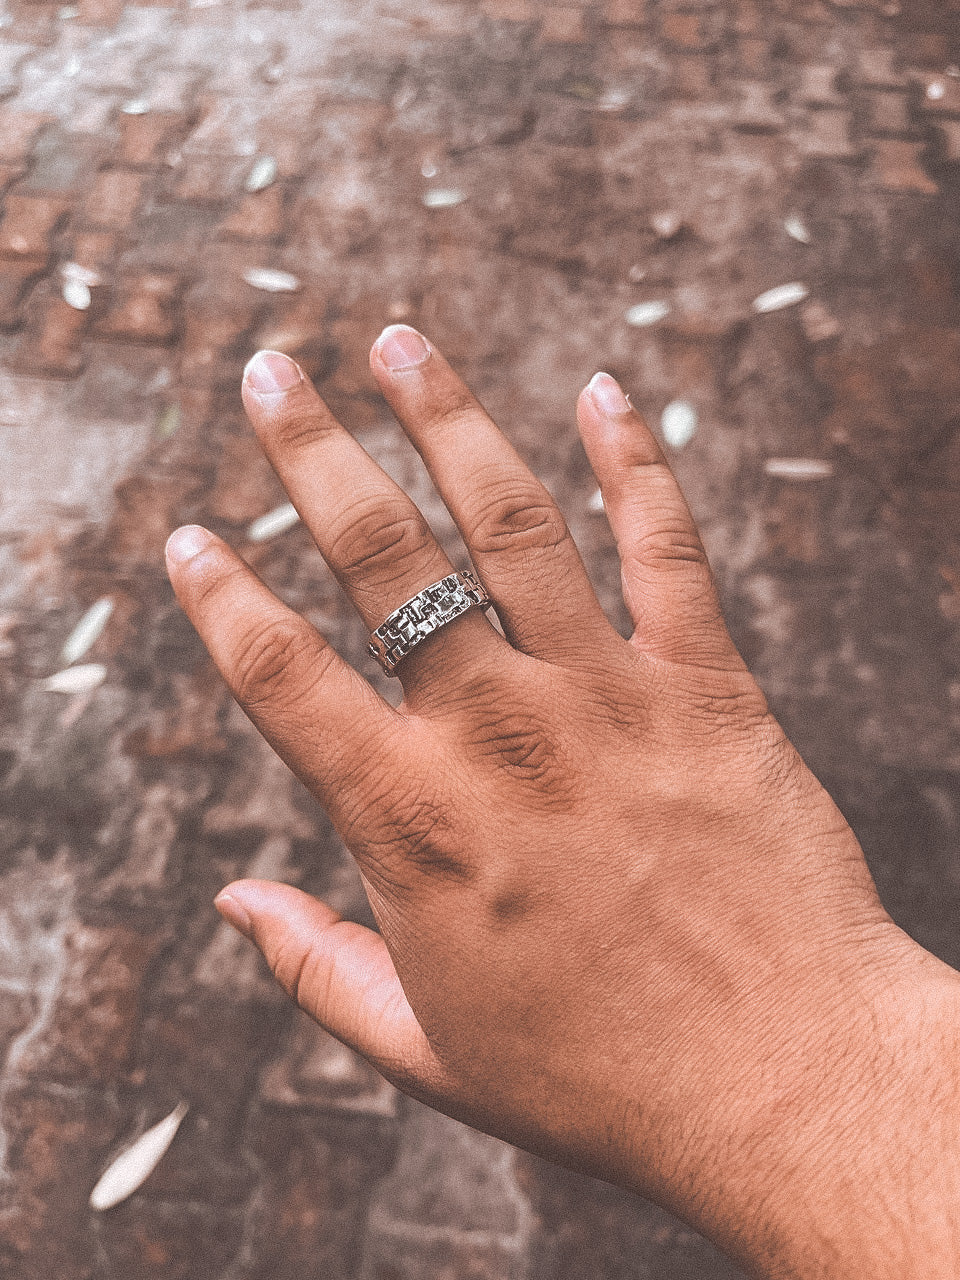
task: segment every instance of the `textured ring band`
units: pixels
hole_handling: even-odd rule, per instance
[[[475,605],[486,611],[491,602],[476,577],[469,571],[458,571],[426,587],[391,613],[371,635],[368,650],[379,662],[386,674],[394,675],[398,664],[419,642]]]

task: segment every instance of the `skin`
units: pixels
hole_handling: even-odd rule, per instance
[[[244,879],[218,895],[219,911],[257,944],[277,978],[302,1008],[406,1092],[484,1131],[650,1197],[690,1222],[758,1277],[945,1277],[960,1274],[958,1111],[960,979],[889,920],[850,827],[786,738],[728,636],[696,526],[656,441],[613,380],[600,374],[578,400],[578,426],[619,548],[624,598],[637,630],[625,640],[606,621],[559,509],[444,359],[403,327],[394,325],[373,346],[370,369],[448,506],[505,632],[475,608],[418,645],[399,665],[404,700],[394,709],[308,624],[282,604],[225,543],[193,525],[170,538],[167,567],[178,596],[243,710],[324,807],[357,860],[380,932],[342,920],[326,905],[290,886]],[[333,417],[297,369],[289,391],[257,392],[257,369],[291,370],[287,358],[268,353],[247,366],[242,399],[258,437],[323,555],[369,628],[451,567],[419,512]]]

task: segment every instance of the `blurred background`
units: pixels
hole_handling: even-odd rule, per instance
[[[408,319],[426,331],[462,371],[564,507],[610,618],[625,631],[613,545],[572,423],[576,393],[598,367],[620,376],[665,443],[705,534],[735,638],[794,741],[858,830],[890,913],[925,946],[958,965],[960,513],[960,2],[951,0],[572,0],[202,0],[168,4],[89,0],[63,6],[12,0],[0,7],[0,903],[0,1275],[63,1280],[580,1280],[727,1280],[740,1274],[691,1231],[649,1204],[523,1155],[408,1102],[286,1004],[251,948],[217,920],[210,899],[241,873],[288,879],[365,918],[356,872],[321,812],[238,713],[173,598],[162,568],[162,543],[178,522],[200,520],[224,536],[376,682],[362,632],[261,456],[240,411],[239,373],[257,346],[276,346],[300,358],[343,421],[411,492],[451,548],[453,529],[367,375],[367,350],[385,322]],[[191,1108],[170,1149],[142,1188],[105,1214],[87,1208],[91,1187],[119,1150],[185,1100]]]

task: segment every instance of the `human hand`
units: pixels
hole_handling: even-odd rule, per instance
[[[243,709],[325,808],[358,862],[380,934],[340,919],[330,908],[290,886],[241,880],[219,895],[218,908],[257,943],[280,982],[308,1013],[407,1092],[483,1130],[644,1193],[682,1215],[747,1264],[772,1274],[775,1256],[795,1262],[825,1225],[812,1209],[797,1227],[797,1197],[828,1202],[861,1168],[836,1167],[830,1136],[837,1125],[872,1126],[871,1096],[886,1069],[904,1073],[903,1038],[954,997],[953,975],[904,935],[882,910],[853,832],[782,733],[728,635],[693,519],[654,439],[612,378],[599,374],[579,398],[578,424],[620,552],[624,597],[637,629],[626,641],[604,617],[560,511],[438,352],[407,328],[391,327],[373,347],[371,370],[447,504],[500,618],[506,638],[475,608],[422,642],[400,663],[403,703],[394,710],[304,620],[280,603],[224,542],[193,526],[172,535],[167,558],[175,591]],[[369,627],[452,568],[416,508],[335,420],[290,360],[274,354],[248,365],[243,401],[263,446],[325,558]],[[254,380],[270,370],[293,381],[288,390],[258,390]],[[918,1055],[914,1072],[921,1088],[928,1058]]]

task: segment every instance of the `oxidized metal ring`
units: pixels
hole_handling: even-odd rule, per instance
[[[391,613],[383,623],[371,634],[368,650],[388,675],[394,675],[399,662],[426,637],[474,606],[486,610],[492,604],[476,577],[469,571],[458,571],[426,587]]]

